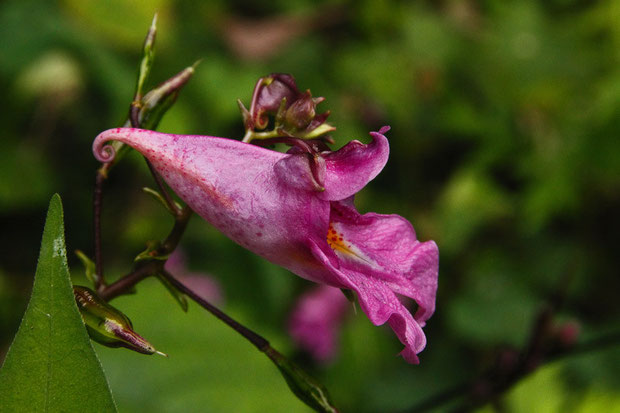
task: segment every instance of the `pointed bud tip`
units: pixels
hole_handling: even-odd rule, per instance
[[[192,67],[190,68],[194,70],[198,67],[197,66],[201,64],[204,59],[205,58],[201,58],[197,60],[189,67]]]
[[[155,42],[155,38],[157,31],[157,25],[158,13],[155,13],[145,39],[144,46],[145,51],[151,51]]]

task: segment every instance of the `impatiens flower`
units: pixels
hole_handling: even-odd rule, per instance
[[[289,318],[289,332],[294,341],[302,348],[307,351],[319,362],[328,362],[336,355],[338,344],[338,331],[351,305],[340,289],[324,285],[319,286],[302,295],[296,304]]]
[[[422,329],[426,321],[434,313],[438,270],[438,249],[433,241],[421,242],[417,240],[412,224],[400,216],[369,213],[362,215],[354,208],[353,196],[381,171],[388,159],[389,147],[385,135],[387,127],[371,133],[372,141],[367,145],[355,140],[336,151],[283,153],[226,138],[167,134],[128,128],[111,129],[102,133],[93,142],[94,157],[103,162],[109,162],[114,157],[113,148],[103,145],[110,140],[125,142],[143,154],[177,194],[198,214],[238,244],[306,279],[355,292],[362,309],[375,325],[388,323],[405,347],[401,354],[408,362],[418,363],[417,354],[425,347],[426,339]],[[416,301],[418,308],[413,316],[396,296],[402,294]]]

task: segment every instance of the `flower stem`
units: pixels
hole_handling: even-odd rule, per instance
[[[95,184],[93,198],[93,212],[94,242],[95,264],[95,271],[94,275],[95,281],[95,289],[100,290],[105,284],[103,272],[103,265],[101,239],[101,217],[103,193],[103,183],[106,178],[103,168],[98,169],[96,173]]]
[[[242,142],[249,143],[254,140],[264,140],[268,139],[282,137],[286,137],[276,129],[264,132],[255,132],[251,130],[247,130]]]
[[[112,284],[106,287],[100,297],[107,301],[115,297],[130,292],[138,282],[151,275],[158,274],[162,277],[176,289],[191,299],[242,336],[268,357],[278,368],[293,393],[302,401],[319,412],[337,413],[326,388],[270,345],[269,341],[254,331],[246,327],[200,296],[164,269],[165,260],[151,260],[142,265],[134,271]]]
[[[137,283],[158,272],[158,263],[154,261],[149,261],[149,262],[141,265],[130,273],[122,277],[116,281],[106,286],[102,287],[102,289],[98,291],[98,295],[105,301],[110,301],[119,296],[129,293]]]
[[[173,286],[193,300],[202,307],[240,334],[254,345],[260,352],[267,352],[271,347],[268,340],[241,324],[201,297],[192,290],[186,286],[167,271],[163,270],[161,273]]]
[[[165,257],[171,254],[177,247],[192,215],[193,211],[187,206],[180,210],[175,219],[175,223],[170,233],[155,252],[155,257],[151,260],[141,262],[137,264],[133,271],[111,284],[102,286],[98,291],[99,296],[107,301],[109,301],[121,295],[129,293],[136,284],[149,276],[163,273],[166,260],[157,259],[156,257]]]
[[[133,271],[111,284],[103,287],[99,292],[100,297],[107,302],[121,295],[129,293],[137,283],[154,274],[160,274],[169,281],[172,285],[243,336],[261,351],[265,353],[270,347],[269,342],[263,337],[242,325],[201,297],[178,280],[164,268],[166,260],[154,259],[139,263]],[[175,219],[175,224],[170,233],[155,252],[157,256],[165,257],[175,250],[186,228],[192,213],[192,209],[186,206],[180,210]]]

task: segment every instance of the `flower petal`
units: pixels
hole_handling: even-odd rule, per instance
[[[359,302],[361,307],[373,324],[381,325],[387,322],[405,347],[401,354],[408,363],[419,364],[417,353],[423,350],[426,344],[426,339],[421,327],[401,302],[385,281],[371,277],[360,272],[346,268],[337,269],[331,263],[325,252],[317,243],[310,241],[309,246],[314,255],[332,274],[331,285],[352,289],[357,293]]]
[[[434,241],[422,242],[418,241],[413,227],[406,219],[397,215],[386,215],[371,213],[360,215],[349,200],[345,202],[331,202],[330,231],[328,235],[328,242],[338,255],[341,266],[370,275],[383,280],[393,291],[414,299],[419,307],[415,317],[422,325],[434,313],[438,268],[438,250]],[[336,245],[341,245],[347,250],[339,249]]]
[[[309,191],[318,192],[324,191],[325,160],[319,156],[314,157],[308,153],[293,153],[286,156],[275,164],[274,169],[276,174],[284,184],[292,187]]]
[[[415,314],[415,318],[423,328],[426,320],[431,317],[435,310],[436,293],[438,285],[438,276],[439,254],[437,244],[433,241],[428,241],[419,244],[413,253],[411,270],[406,274],[411,283],[390,283],[391,287],[395,292],[414,299],[418,305],[418,309]]]
[[[371,132],[372,142],[368,144],[363,144],[355,139],[337,151],[324,154],[326,167],[324,187],[325,191],[318,195],[323,200],[341,200],[355,194],[365,186],[370,180],[374,179],[383,168],[388,160],[389,146],[387,139],[383,134],[389,130],[388,126],[381,128],[379,132]]]

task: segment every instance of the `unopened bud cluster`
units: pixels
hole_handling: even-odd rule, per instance
[[[330,111],[317,114],[316,105],[323,101],[323,97],[313,98],[310,91],[300,92],[293,77],[287,74],[272,74],[265,77],[260,78],[255,86],[249,111],[239,100],[239,105],[243,118],[246,134],[244,141],[248,142],[254,139],[263,139],[283,137],[306,139],[324,139],[330,141],[326,134],[336,129],[325,122]]]

